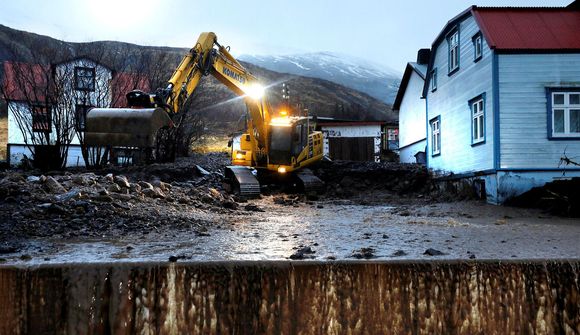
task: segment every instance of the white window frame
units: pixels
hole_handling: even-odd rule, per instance
[[[554,138],[565,138],[576,137],[580,138],[580,131],[576,132],[570,132],[571,116],[571,111],[580,111],[580,104],[572,104],[570,101],[570,95],[580,95],[580,91],[577,90],[573,91],[557,90],[559,91],[552,91],[550,95],[551,115],[551,136]],[[564,131],[556,133],[555,130],[555,114],[557,110],[562,110],[564,115]],[[555,95],[563,95],[564,99],[564,104],[555,104]]]
[[[78,66],[74,68],[74,84],[75,90],[80,91],[87,91],[91,92],[95,91],[96,83],[96,69],[92,67]]]
[[[472,136],[472,144],[477,144],[481,143],[485,141],[485,97],[482,95],[475,98],[470,101],[471,118]]]
[[[440,117],[436,117],[430,121],[431,131],[431,136],[432,134],[431,141],[432,156],[436,156],[441,154],[441,126]]]
[[[480,32],[473,37],[474,51],[474,62],[476,62],[482,58],[483,53],[483,49],[482,36]]]
[[[459,55],[460,49],[460,40],[459,30],[455,29],[447,38],[448,44],[448,58],[449,66],[448,71],[449,75],[450,75],[459,69],[460,61]]]
[[[431,71],[430,86],[431,92],[433,92],[437,90],[437,68],[435,68]]]

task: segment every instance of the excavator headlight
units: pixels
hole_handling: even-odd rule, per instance
[[[245,94],[253,99],[257,100],[261,99],[264,95],[265,91],[265,89],[262,85],[258,84],[253,84],[249,86],[245,89]]]
[[[278,173],[283,174],[285,174],[287,172],[286,167],[278,167]]]
[[[244,154],[240,153],[239,151],[237,154],[236,152],[235,158],[238,159],[244,159]]]

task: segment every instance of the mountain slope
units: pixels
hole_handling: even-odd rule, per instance
[[[342,54],[326,52],[311,53],[288,55],[240,55],[240,59],[273,71],[323,79],[364,92],[377,99],[389,104],[393,103],[400,82],[401,74],[382,66],[363,59]]]
[[[55,63],[76,57],[89,57],[119,72],[143,72],[151,78],[153,87],[162,87],[188,49],[178,48],[141,46],[122,42],[104,41],[85,43],[75,43],[62,41],[49,37],[16,30],[0,25],[0,62],[10,60],[37,63]],[[330,116],[358,120],[379,120],[392,121],[397,119],[390,106],[364,93],[325,80],[275,72],[244,62],[245,66],[265,84],[272,85],[268,91],[271,103],[275,106],[281,102],[281,82],[288,82],[292,89],[293,103],[300,101],[303,106],[308,108],[311,113],[321,116]],[[239,122],[245,111],[243,100],[239,99],[228,89],[211,76],[204,80],[195,93],[193,107],[201,112],[207,120],[221,123],[218,127],[230,129],[239,126]]]

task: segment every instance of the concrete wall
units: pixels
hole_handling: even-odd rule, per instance
[[[459,23],[460,48],[459,52],[460,56],[459,70],[451,75],[448,74],[448,46],[446,38],[434,50],[435,56],[433,65],[437,68],[437,89],[433,92],[429,91],[427,98],[428,121],[440,115],[441,121],[441,154],[432,158],[432,141],[430,128],[427,137],[428,141],[428,168],[456,173],[464,173],[484,170],[493,168],[493,106],[492,77],[492,54],[486,42],[483,40],[483,57],[478,61],[474,63],[474,47],[471,39],[479,30],[474,18],[470,16]],[[482,94],[486,94],[485,113],[485,143],[472,146],[472,120],[469,100]]]
[[[7,334],[321,334],[528,334],[574,334],[580,332],[580,290],[577,280],[580,274],[580,262],[566,260],[560,261],[386,262],[228,262],[143,264],[77,264],[54,266],[0,267],[0,334]]]

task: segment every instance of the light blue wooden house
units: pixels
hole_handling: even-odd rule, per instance
[[[423,91],[427,109],[424,123],[427,141],[427,166],[437,173],[455,179],[465,179],[477,186],[490,203],[501,203],[530,189],[556,179],[580,176],[580,168],[561,164],[561,157],[567,156],[580,162],[580,10],[571,6],[567,8],[482,8],[473,6],[449,21],[433,43]]]

